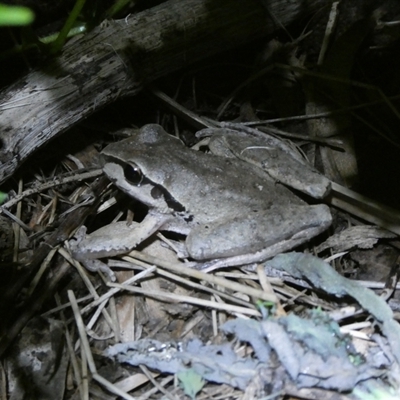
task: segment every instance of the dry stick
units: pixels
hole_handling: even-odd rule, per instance
[[[118,288],[113,288],[106,293],[104,294],[87,305],[80,311],[82,315],[103,302],[107,300],[120,291],[120,289]],[[153,266],[146,270],[139,273],[123,282],[124,285],[132,285],[137,282],[138,282],[145,277],[149,276],[149,275],[157,269]]]
[[[64,268],[57,269],[54,276],[46,287],[47,290],[37,293],[38,299],[27,297],[24,301],[24,308],[16,309],[21,290],[26,284],[32,278],[51,249],[69,238],[71,234],[86,217],[98,206],[95,203],[89,207],[82,207],[69,214],[61,223],[58,229],[50,235],[46,241],[42,243],[35,251],[28,265],[20,267],[18,280],[10,286],[6,287],[2,294],[2,303],[0,309],[2,312],[2,325],[5,332],[0,336],[0,358],[11,342],[35,313],[39,311],[47,297],[57,285],[63,275],[67,273],[69,265]],[[102,178],[91,186],[95,198],[100,198],[100,194],[108,184],[107,178]]]
[[[124,392],[107,380],[99,375],[98,375],[97,371],[88,340],[86,335],[85,326],[80,313],[79,309],[74,293],[69,289],[68,295],[77,325],[81,342],[82,347],[86,356],[88,365],[93,378],[99,383],[106,387],[109,391],[120,396],[125,399],[130,400],[135,400],[133,397]]]
[[[260,312],[250,308],[242,307],[228,304],[224,303],[217,303],[213,301],[196,298],[191,296],[179,295],[172,293],[164,291],[155,291],[147,290],[132,286],[128,285],[121,284],[109,282],[107,284],[109,287],[116,288],[130,292],[140,294],[157,299],[161,301],[169,302],[174,303],[187,303],[192,304],[203,307],[220,310],[233,313],[239,313],[244,315],[261,316]]]
[[[253,297],[264,300],[264,301],[277,302],[276,294],[267,293],[235,282],[212,275],[187,267],[174,263],[169,262],[150,255],[141,253],[135,250],[133,250],[129,255],[140,260],[166,269],[167,270],[172,271],[178,274],[209,282],[209,283],[214,284],[231,289],[231,290],[241,292]]]
[[[26,190],[4,203],[0,208],[0,213],[6,213],[8,209],[17,204],[25,198],[30,196],[34,194],[42,192],[51,188],[73,182],[81,181],[100,176],[103,173],[101,169],[96,169],[91,171],[83,172],[77,172],[73,174],[68,173],[68,176],[64,176],[58,177],[37,185],[31,188]],[[30,229],[28,226],[28,230]]]
[[[399,210],[393,208],[380,203],[367,197],[357,193],[341,185],[332,182],[332,192],[325,201],[327,203],[354,215],[380,227],[388,230],[400,236],[400,214]]]
[[[157,387],[153,387],[144,393],[139,396],[141,397],[138,397],[138,400],[146,400],[150,398],[155,398],[151,396],[153,396],[159,391]],[[160,385],[164,387],[165,386],[175,379],[175,376],[167,375],[165,378],[160,381]],[[153,375],[154,376],[155,376],[154,372]]]
[[[179,400],[167,390],[160,384],[158,382],[152,375],[152,374],[148,369],[147,367],[143,365],[139,365],[139,367],[153,385],[155,387],[162,393],[171,400]]]
[[[64,248],[60,248],[58,251],[69,263],[75,266],[83,282],[92,296],[96,299],[100,297],[97,292],[92,283],[86,274],[83,268],[77,261],[73,259],[70,255]],[[112,319],[107,310],[101,307],[100,303],[99,307],[106,321],[109,326],[113,331],[115,330]]]
[[[83,392],[81,383],[82,379],[79,368],[78,360],[74,348],[72,337],[67,325],[67,321],[65,317],[65,314],[62,310],[60,313],[60,317],[62,321],[65,328],[65,333],[64,331],[65,338],[68,354],[70,358],[71,367],[73,376],[78,387],[81,398],[83,397]],[[56,302],[59,307],[61,307],[61,301],[60,297],[57,292],[54,297]]]
[[[156,271],[157,275],[176,281],[183,285],[191,288],[195,290],[207,292],[214,295],[224,298],[224,299],[235,303],[245,307],[256,308],[247,301],[234,296],[211,287],[206,286],[202,284],[196,283],[188,279],[186,279],[177,274],[171,273],[158,267],[157,266]],[[122,259],[126,260],[130,263],[141,267],[146,268],[146,271],[153,270],[154,266],[150,268],[148,264],[137,259],[132,258],[128,256],[123,256]],[[90,305],[89,303],[82,311],[82,314]],[[124,284],[129,285],[133,284],[127,281],[122,283]],[[248,277],[244,274],[241,274],[241,277]],[[186,267],[185,265],[182,266]]]
[[[241,45],[279,29],[275,21],[285,26],[302,16],[312,13],[326,3],[321,0],[295,0],[284,4],[279,0],[269,0],[267,9],[259,0],[236,1],[226,0],[213,1],[199,0],[170,0],[158,6],[122,20],[110,21],[97,27],[87,35],[73,39],[65,46],[61,56],[47,62],[43,68],[28,74],[15,84],[0,93],[0,110],[1,114],[0,139],[2,146],[0,153],[0,183],[10,177],[29,155],[55,137],[102,107],[121,97],[138,93],[142,86],[159,77],[217,53]]]
[[[121,379],[113,384],[120,389],[125,392],[129,392],[148,382],[147,376],[138,372]],[[157,377],[161,374],[152,372],[152,377]],[[174,376],[168,375],[168,382],[174,379]],[[158,390],[153,388],[148,391],[158,392]],[[143,393],[138,399],[143,400]],[[160,384],[162,384],[165,382],[165,377],[163,381],[162,379]]]

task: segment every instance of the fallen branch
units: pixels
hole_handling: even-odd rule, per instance
[[[146,83],[201,59],[248,42],[289,24],[299,17],[313,12],[324,3],[320,0],[306,0],[288,3],[277,0],[262,1],[254,0],[239,1],[171,0],[158,6],[123,20],[105,22],[88,34],[74,39],[65,46],[62,55],[49,61],[43,68],[30,73],[0,93],[0,138],[2,145],[0,152],[0,183],[10,177],[29,155],[52,139],[95,111],[123,96],[136,94]]]

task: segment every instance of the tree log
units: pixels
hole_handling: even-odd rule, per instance
[[[142,86],[159,77],[224,50],[246,43],[289,24],[299,17],[312,13],[325,2],[321,0],[293,0],[286,2],[279,0],[246,0],[242,1],[222,0],[171,0],[156,7],[118,21],[106,21],[88,34],[73,39],[66,44],[61,55],[50,60],[42,68],[29,73],[14,84],[0,93],[0,138],[2,145],[0,152],[0,183],[5,181],[33,152],[73,125],[97,110],[123,96],[136,94]]]

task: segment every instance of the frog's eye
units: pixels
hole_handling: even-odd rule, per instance
[[[141,170],[136,164],[132,163],[131,164],[127,164],[124,169],[124,175],[127,181],[133,185],[138,186],[140,186],[144,178],[144,176]]]

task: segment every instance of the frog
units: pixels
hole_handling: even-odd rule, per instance
[[[113,184],[128,195],[147,206],[148,212],[142,222],[129,225],[124,221],[106,226],[87,236],[84,228],[70,244],[72,256],[92,271],[100,270],[107,273],[111,280],[115,280],[115,274],[99,259],[125,254],[159,231],[169,231],[184,235],[184,256],[196,263],[196,267],[203,270],[248,264],[264,261],[279,253],[293,249],[326,230],[331,225],[332,219],[329,207],[324,204],[309,204],[284,185],[272,178],[261,168],[240,158],[192,150],[176,137],[168,134],[159,124],[149,124],[134,132],[131,136],[121,141],[110,144],[100,153],[104,172]]]

